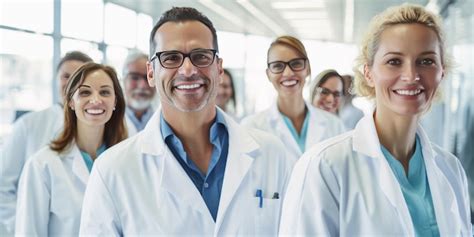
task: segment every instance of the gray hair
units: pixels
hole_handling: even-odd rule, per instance
[[[133,52],[129,53],[123,65],[122,74],[125,77],[128,73],[128,66],[133,63],[139,60],[140,59],[144,59],[148,61],[148,55],[140,51],[131,51]]]

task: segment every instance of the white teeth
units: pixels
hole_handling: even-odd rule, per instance
[[[87,109],[86,112],[90,114],[95,114],[93,115],[97,114],[101,114],[105,112],[105,110],[101,109]]]
[[[200,87],[200,84],[191,84],[187,85],[180,85],[175,88],[179,89],[184,90],[194,89]]]
[[[283,85],[286,86],[292,86],[297,84],[297,80],[287,80],[280,83]]]
[[[419,94],[422,91],[419,89],[415,90],[396,90],[396,93],[402,95],[410,95],[410,96]]]

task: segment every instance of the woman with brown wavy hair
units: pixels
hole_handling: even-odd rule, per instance
[[[127,132],[124,122],[125,100],[115,70],[109,66],[93,63],[87,63],[76,70],[67,84],[64,106],[64,129],[56,140],[36,153],[26,164],[20,179],[17,205],[16,228],[16,235],[24,235],[47,236],[53,235],[72,236],[79,234],[80,216],[83,196],[87,182],[94,160],[105,150],[123,140],[127,137]]]

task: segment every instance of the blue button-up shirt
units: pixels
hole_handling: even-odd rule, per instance
[[[217,110],[216,117],[210,128],[210,140],[213,146],[213,149],[208,169],[206,174],[203,174],[196,165],[188,156],[181,141],[175,134],[169,125],[164,119],[162,113],[160,117],[161,134],[166,144],[192,181],[202,196],[214,220],[216,220],[221,192],[228,153],[229,141],[229,137],[225,120],[223,115]]]
[[[153,109],[150,106],[142,116],[141,119],[138,119],[135,115],[134,111],[131,109],[127,107],[125,111],[126,116],[128,117],[135,127],[137,131],[137,132],[142,131],[145,127],[147,123],[154,113]]]

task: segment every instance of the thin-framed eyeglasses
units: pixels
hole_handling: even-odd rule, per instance
[[[204,68],[209,66],[213,63],[216,56],[218,57],[218,53],[217,50],[211,49],[196,49],[188,53],[184,53],[176,50],[156,52],[154,56],[150,59],[150,63],[158,57],[160,63],[162,67],[169,69],[173,69],[181,67],[183,63],[185,58],[188,57],[193,65],[199,68]]]
[[[342,92],[340,91],[333,91],[327,88],[323,87],[317,87],[316,89],[319,94],[325,97],[326,97],[332,94],[335,99],[338,99],[342,97]]]
[[[268,69],[273,73],[277,74],[282,73],[285,69],[287,65],[295,72],[304,70],[306,66],[306,63],[307,59],[305,58],[296,58],[287,62],[281,61],[268,62]]]

